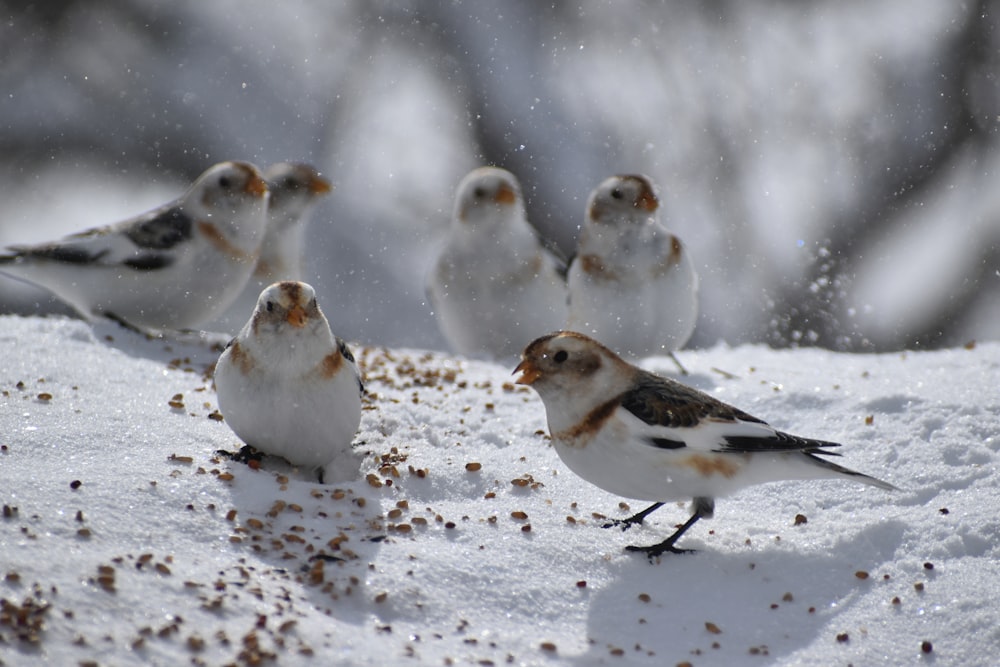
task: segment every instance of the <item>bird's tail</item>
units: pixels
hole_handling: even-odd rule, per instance
[[[859,472],[844,467],[825,459],[819,457],[812,453],[805,453],[811,460],[814,464],[844,476],[849,477],[859,482],[889,491],[897,491],[901,489],[889,483]]]

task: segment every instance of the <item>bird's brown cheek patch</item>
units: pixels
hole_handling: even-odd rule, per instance
[[[741,467],[730,457],[728,458],[721,455],[711,456],[707,456],[699,454],[693,454],[679,461],[681,464],[693,468],[700,474],[707,477],[717,474],[721,475],[726,478],[731,478],[736,475]]]
[[[208,222],[200,221],[196,224],[200,232],[205,235],[211,245],[221,253],[237,261],[256,261],[256,254],[249,254],[238,248],[222,235],[215,226]]]

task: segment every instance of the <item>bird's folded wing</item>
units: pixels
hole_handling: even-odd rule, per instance
[[[802,438],[778,431],[761,420],[689,387],[651,374],[643,373],[634,388],[620,397],[621,406],[637,420],[633,426],[646,444],[662,449],[678,449],[683,447],[722,453],[736,453],[792,451],[832,454],[824,449],[840,445],[831,442]]]
[[[162,268],[171,264],[176,256],[176,247],[191,238],[193,233],[193,221],[178,206],[165,206],[131,220],[111,226],[98,228],[74,234],[56,242],[32,246],[13,246],[11,258],[39,259],[70,264],[108,266],[122,266],[140,270]]]

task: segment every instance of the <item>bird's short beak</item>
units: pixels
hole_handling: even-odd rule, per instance
[[[305,327],[308,317],[304,309],[298,305],[294,305],[288,312],[286,319],[288,323],[297,328]]]
[[[514,189],[505,184],[500,186],[494,198],[495,203],[505,205],[512,205],[517,201],[517,196]]]
[[[316,195],[325,194],[331,192],[333,188],[331,183],[325,179],[319,176],[315,176],[309,180],[308,187],[310,193]]]
[[[268,187],[266,181],[258,175],[253,175],[248,181],[244,191],[256,197],[263,197],[268,191]]]
[[[637,203],[637,207],[651,213],[657,210],[659,203],[657,197],[651,192],[647,191],[642,194]]]
[[[526,359],[521,361],[515,369],[513,374],[521,373],[521,376],[516,379],[514,383],[518,384],[531,385],[540,377],[541,372],[531,360]]]

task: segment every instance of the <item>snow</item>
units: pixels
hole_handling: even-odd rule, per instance
[[[2,316],[0,320],[0,527],[0,647],[0,664],[270,664],[321,664],[838,665],[989,664],[1000,646],[998,531],[1000,402],[995,391],[1000,343],[954,349],[861,356],[811,349],[774,351],[761,346],[715,347],[681,354],[692,384],[794,433],[844,442],[844,464],[900,486],[896,494],[838,481],[767,484],[718,501],[715,519],[698,523],[684,539],[697,554],[666,557],[656,564],[622,550],[626,544],[659,542],[688,512],[670,503],[630,533],[602,529],[594,513],[624,517],[623,499],[606,494],[568,473],[544,438],[544,408],[534,392],[511,384],[511,367],[407,349],[358,348],[370,393],[356,445],[368,454],[362,480],[328,487],[274,459],[257,471],[214,455],[241,444],[223,422],[217,421],[209,368],[218,354],[208,343],[149,341],[113,326],[60,318]],[[645,362],[653,371],[672,372],[672,361],[656,358]]]

